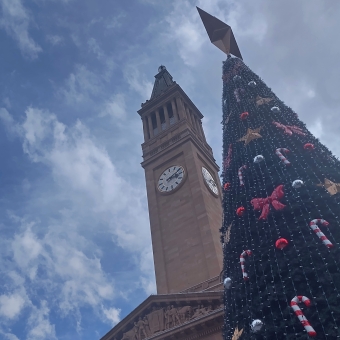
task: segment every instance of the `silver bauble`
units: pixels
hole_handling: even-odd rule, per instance
[[[263,161],[264,160],[264,156],[262,155],[257,155],[256,157],[255,155],[254,162],[255,163],[259,163]]]
[[[256,333],[257,332],[258,332],[262,329],[263,325],[264,325],[262,321],[258,319],[256,319],[252,321],[251,326],[251,330]]]
[[[292,183],[293,188],[297,189],[298,188],[302,187],[304,184],[305,183],[301,180],[294,180]]]
[[[236,82],[241,81],[241,77],[239,75],[235,75],[233,78],[233,82],[234,81]]]
[[[230,289],[232,284],[232,282],[231,278],[228,277],[224,279],[224,286],[226,289]]]
[[[276,106],[275,106],[271,108],[271,111],[274,113],[279,113],[280,112],[280,108]]]
[[[257,84],[256,83],[255,81],[251,81],[248,83],[248,87],[249,86],[253,88],[255,88]]]

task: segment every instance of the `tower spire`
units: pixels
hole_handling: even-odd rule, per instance
[[[170,73],[169,73],[164,65],[160,65],[158,69],[158,73],[155,77],[155,81],[153,89],[150,100],[160,95],[170,87],[174,82],[172,77]]]
[[[211,42],[217,47],[221,50],[228,55],[231,54],[241,59],[242,57],[232,30],[230,26],[196,6],[202,21],[204,25]]]

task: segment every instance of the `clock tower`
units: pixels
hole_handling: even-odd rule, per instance
[[[221,187],[218,175],[218,167],[215,161],[211,147],[206,142],[201,120],[203,116],[187,95],[175,81],[164,66],[160,66],[156,76],[151,98],[142,104],[142,108],[138,112],[143,122],[144,141],[142,145],[143,157],[142,165],[145,173],[156,279],[157,289],[157,294],[168,294],[181,292],[189,288],[218,276],[222,270],[222,253],[219,235],[222,219]]]

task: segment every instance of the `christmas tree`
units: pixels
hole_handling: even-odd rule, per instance
[[[228,339],[308,339],[312,337],[319,339],[340,339],[340,163],[325,146],[311,134],[295,112],[283,103],[261,79],[245,65],[241,59],[229,55],[223,66],[223,181],[224,195],[223,199],[224,217],[221,230],[224,255],[224,293],[225,313],[223,338]],[[239,52],[229,25],[229,48]],[[209,35],[209,24],[205,24]],[[227,46],[216,43],[217,47]],[[220,33],[224,27],[218,27]]]

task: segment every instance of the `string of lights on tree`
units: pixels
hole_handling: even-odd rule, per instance
[[[283,103],[260,78],[245,65],[241,59],[229,56],[223,65],[223,174],[223,202],[224,216],[221,231],[224,255],[224,300],[225,306],[224,339],[308,339],[312,337],[319,339],[340,339],[340,182],[340,163],[324,145],[310,133],[294,111]]]

